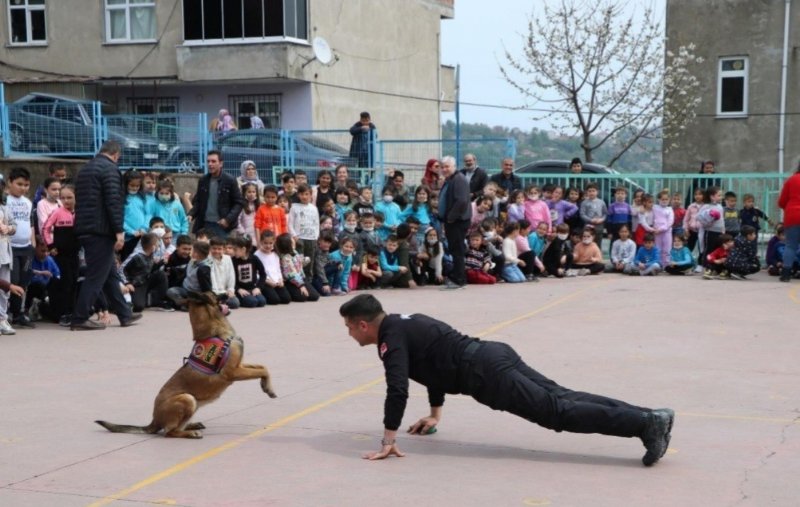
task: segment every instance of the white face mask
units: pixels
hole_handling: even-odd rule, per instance
[[[384,195],[383,197],[383,201],[387,203],[389,203],[393,202],[393,196],[391,195]]]
[[[538,201],[539,197],[539,195],[537,194],[535,195],[529,195],[528,198],[529,200],[534,201]]]
[[[434,238],[432,239],[427,239],[427,243],[430,245],[435,245],[438,241],[438,240]]]
[[[568,234],[557,234],[557,238],[561,240],[566,240],[568,238]]]
[[[484,238],[487,240],[490,240],[494,238],[496,233],[491,231],[484,234]]]
[[[349,232],[354,232],[356,228],[356,225],[354,224],[344,224],[344,229],[348,231]]]
[[[366,232],[372,232],[374,229],[375,228],[371,226],[369,227],[362,227],[362,230]]]
[[[583,238],[582,241],[583,244],[588,245],[592,243],[593,241],[593,239],[589,238]]]
[[[151,232],[157,236],[158,238],[162,238],[165,234],[165,228],[161,227],[156,227],[151,230]]]

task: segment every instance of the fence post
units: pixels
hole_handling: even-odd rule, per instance
[[[10,153],[10,128],[8,114],[8,110],[6,106],[4,92],[4,83],[0,80],[0,135],[2,135],[2,140],[3,146],[2,153],[4,157],[8,157]]]
[[[106,119],[103,117],[102,112],[101,103],[98,101],[93,101],[92,104],[93,115],[94,153],[98,153],[103,143],[108,138]]]
[[[207,171],[206,161],[207,155],[211,148],[210,139],[210,134],[207,129],[208,122],[207,117],[207,113],[203,112],[198,114],[198,136],[199,154],[198,167],[202,168],[204,175]]]

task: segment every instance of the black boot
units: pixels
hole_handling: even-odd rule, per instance
[[[791,279],[791,269],[788,269],[784,267],[781,272],[780,279],[778,279],[782,282],[789,282]]]

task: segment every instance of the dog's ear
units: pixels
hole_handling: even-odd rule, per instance
[[[186,302],[201,303],[206,303],[205,294],[200,292],[192,291],[188,291],[186,297]]]
[[[217,305],[218,303],[218,299],[216,295],[212,292],[208,291],[200,294],[202,298],[203,302],[209,305]]]

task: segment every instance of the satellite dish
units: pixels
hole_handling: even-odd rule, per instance
[[[333,52],[329,44],[324,38],[320,37],[314,37],[312,44],[312,48],[315,58],[319,61],[324,65],[328,65],[333,59]]]

